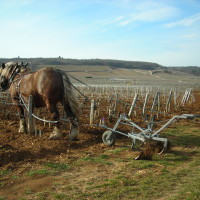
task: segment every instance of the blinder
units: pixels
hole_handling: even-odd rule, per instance
[[[0,85],[1,89],[0,87],[1,91],[6,91],[4,90],[8,89],[9,85],[8,79],[6,79],[3,75],[0,80]]]
[[[7,90],[8,89],[10,85],[13,81],[16,75],[20,72],[21,66],[18,65],[18,62],[14,67],[13,65],[12,73],[11,71],[10,77],[1,76],[1,73],[0,76],[0,88],[1,86],[0,90],[3,91]],[[4,63],[2,65],[2,69],[4,69],[6,67]]]

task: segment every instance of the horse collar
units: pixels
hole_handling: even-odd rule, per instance
[[[9,79],[9,84],[10,86],[13,81],[15,77],[19,72],[19,68],[15,67],[15,68],[12,73]]]
[[[19,82],[17,84],[16,88],[19,89],[20,88],[20,84],[23,78],[26,74],[22,74],[22,76],[12,81],[12,83],[18,81],[19,80]]]
[[[20,77],[20,78],[15,80],[16,82],[18,80],[20,81],[18,82],[16,87],[19,90],[20,89],[20,84],[22,80],[22,77]],[[20,80],[19,80],[20,79]]]

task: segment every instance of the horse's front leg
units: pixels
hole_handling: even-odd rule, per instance
[[[22,106],[18,105],[17,108],[19,115],[20,120],[19,127],[19,131],[17,132],[22,133],[28,134],[27,133],[27,126],[25,118],[24,109]]]

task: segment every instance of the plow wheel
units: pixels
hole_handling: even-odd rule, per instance
[[[171,142],[167,141],[167,146],[165,149],[164,146],[163,142],[157,142],[153,141],[155,142],[148,142],[143,145],[144,148],[142,150],[139,154],[135,159],[136,160],[152,160],[153,154],[154,156],[157,152],[160,155],[165,152],[169,150],[170,148],[170,143]]]
[[[105,145],[110,146],[114,145],[116,141],[116,137],[115,133],[114,133],[111,131],[105,131],[102,136],[102,140]]]

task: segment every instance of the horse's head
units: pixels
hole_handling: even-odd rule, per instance
[[[26,67],[28,63],[27,64],[23,64],[23,62],[18,63],[12,62],[5,63],[4,62],[0,68],[0,86],[2,91],[8,90],[9,86],[13,80],[17,73],[18,75],[19,71],[20,73],[22,69],[26,68]]]

